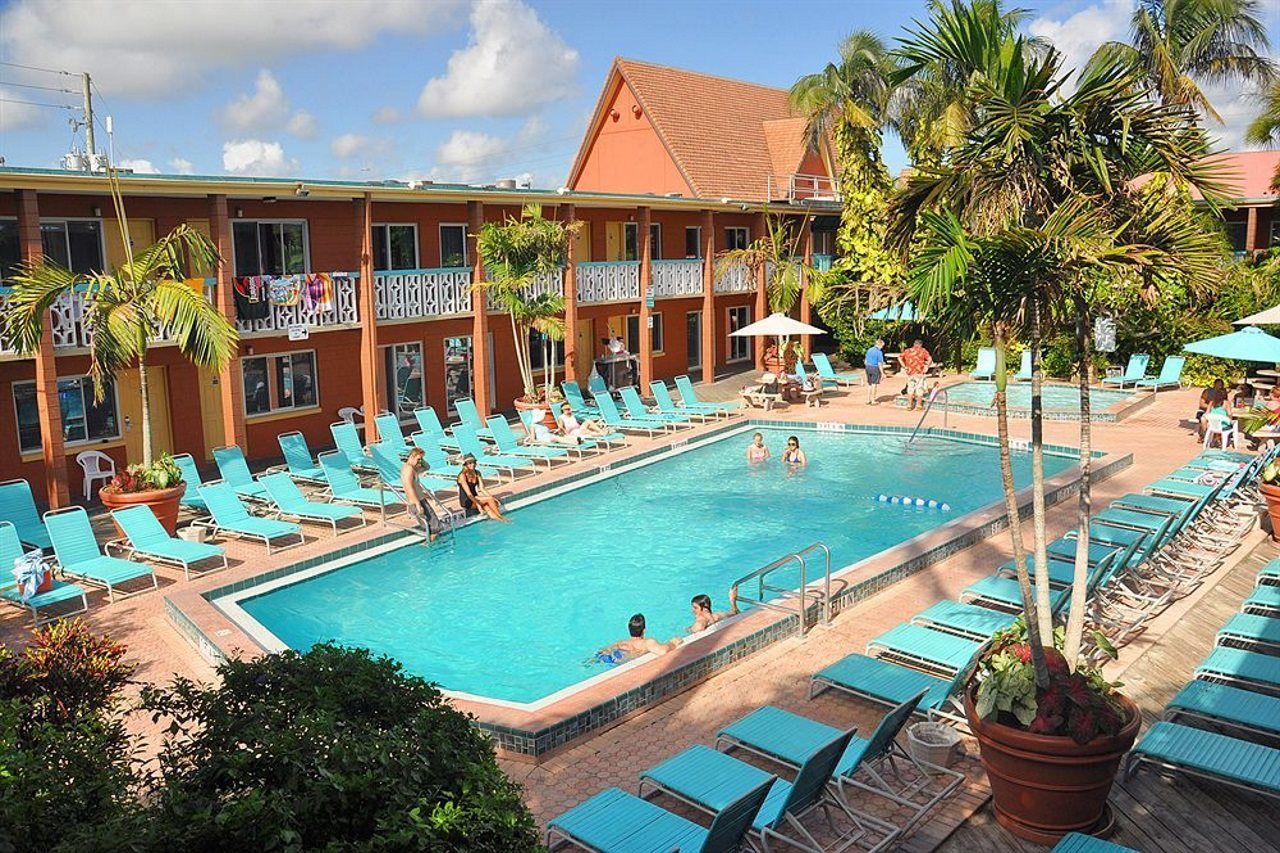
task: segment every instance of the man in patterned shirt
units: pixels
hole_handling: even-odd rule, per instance
[[[900,357],[907,379],[908,410],[914,410],[918,403],[923,406],[923,399],[926,393],[925,385],[927,372],[934,364],[931,354],[923,345],[921,339],[916,339],[911,347],[904,351]]]

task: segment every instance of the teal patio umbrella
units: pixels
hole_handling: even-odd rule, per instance
[[[1242,361],[1247,361],[1276,364],[1280,362],[1280,339],[1265,332],[1255,326],[1250,326],[1238,331],[1184,345],[1184,351],[1194,353]]]
[[[867,319],[876,320],[911,322],[917,319],[916,313],[912,302],[904,301],[895,305],[889,306],[869,314]]]

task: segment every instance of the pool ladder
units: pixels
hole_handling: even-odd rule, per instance
[[[807,612],[812,601],[816,601],[822,608],[822,623],[829,626],[831,617],[831,554],[829,548],[821,542],[817,542],[799,551],[788,554],[736,580],[729,588],[737,594],[737,601],[766,609],[795,614],[798,619],[798,636],[803,638],[808,629]],[[767,584],[767,576],[793,563],[798,563],[800,568],[800,585],[794,589]],[[807,556],[818,551],[822,551],[824,562],[822,589],[809,589]],[[753,580],[757,582],[757,593],[755,598],[743,597],[739,587]],[[771,600],[765,599],[766,592],[778,593],[778,598]]]
[[[944,421],[943,427],[946,428],[948,420],[949,402],[946,388],[938,388],[931,392],[925,402],[924,408],[917,424],[907,441],[907,445],[911,445],[931,410],[934,403],[940,396],[944,402],[942,406]]]
[[[375,487],[379,493],[379,507],[380,523],[385,526],[389,526],[414,532],[420,532],[418,525],[408,525],[390,522],[387,517],[386,508],[387,502],[386,497],[388,493],[395,499],[399,493],[379,482]],[[465,516],[462,512],[456,513],[448,510],[441,503],[439,508],[446,511],[437,514],[445,528],[440,535],[448,534],[452,538],[456,532],[460,515],[465,520]]]

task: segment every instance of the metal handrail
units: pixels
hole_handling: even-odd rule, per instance
[[[821,595],[823,607],[823,625],[829,624],[831,614],[830,587],[831,561],[829,548],[822,543],[818,542],[796,552],[788,554],[739,578],[729,586],[737,601],[776,611],[787,613],[793,612],[789,606],[765,599],[765,591],[779,593],[780,599],[794,594],[797,601],[796,614],[798,618],[798,636],[803,637],[807,629],[808,586],[807,577],[807,562],[803,556],[819,549],[823,550],[825,559],[824,586]],[[789,588],[772,586],[765,582],[765,578],[771,573],[789,565],[794,561],[800,564],[800,580],[798,592]],[[738,591],[740,586],[752,580],[757,580],[757,598],[743,597]]]
[[[944,429],[948,426],[949,399],[946,388],[939,388],[931,392],[925,403],[924,409],[916,426],[907,441],[907,446],[912,443],[921,428],[935,401],[940,397],[943,399],[944,425]]]

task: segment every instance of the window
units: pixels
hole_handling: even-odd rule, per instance
[[[246,414],[251,415],[317,406],[318,401],[314,350],[264,356],[247,357],[242,359],[245,405]]]
[[[455,402],[460,399],[470,399],[472,392],[472,354],[471,350],[472,336],[444,338],[446,410],[446,414],[456,414]]]
[[[640,315],[627,315],[625,323],[625,341],[628,352],[635,354],[640,352]],[[651,330],[651,338],[652,352],[657,353],[662,352],[664,343],[662,317],[661,313],[652,313],[653,323]]]
[[[687,226],[685,229],[685,258],[702,258],[702,235],[700,226]]]
[[[56,264],[77,273],[101,272],[105,266],[101,222],[97,220],[81,220],[47,221],[42,220],[40,224],[43,253]]]
[[[0,219],[0,280],[7,281],[15,271],[22,260],[21,246],[19,240],[17,220],[13,219]]]
[[[686,362],[689,369],[701,367],[701,311],[686,312],[686,339],[687,357]]]
[[[375,224],[372,229],[374,270],[410,270],[418,268],[418,253],[417,226],[412,224]]]
[[[280,275],[306,272],[308,267],[307,230],[305,221],[251,221],[242,220],[233,222],[234,266],[235,276],[270,275]]]
[[[440,233],[440,265],[445,268],[464,267],[468,266],[466,226],[461,224],[442,224],[439,229]]]
[[[660,223],[651,222],[650,227],[650,255],[651,259],[662,259],[661,244],[661,228]]]
[[[749,242],[748,229],[745,227],[725,227],[725,250],[747,249]]]
[[[813,231],[813,253],[817,255],[833,255],[835,243],[835,232],[829,231]]]
[[[424,393],[422,363],[422,344],[414,342],[383,347],[384,371],[386,386],[386,398],[392,410],[401,416],[408,416],[415,409],[424,405]]]
[[[534,371],[544,370],[546,366],[546,355],[548,344],[546,336],[535,330],[531,330],[529,341],[530,363]],[[563,366],[565,358],[564,349],[564,340],[550,341],[553,369]]]
[[[75,377],[59,378],[57,384],[64,443],[69,446],[120,438],[118,410],[115,387],[110,381],[105,383],[102,403],[95,403],[92,381],[87,377]],[[20,452],[34,452],[42,448],[35,382],[15,382],[13,388],[16,409]]]
[[[1268,247],[1280,246],[1280,217],[1277,217],[1275,221],[1272,222],[1271,228],[1270,239]]]
[[[729,349],[728,362],[744,361],[750,358],[751,346],[751,340],[744,337],[728,337]],[[735,306],[727,309],[728,315],[728,330],[730,334],[750,324],[750,308],[746,306]]]
[[[638,227],[636,222],[628,222],[624,224],[624,239],[623,256],[622,260],[631,261],[637,261],[639,256],[638,249]]]
[[[652,351],[656,353],[664,352],[664,342],[663,317],[661,313],[651,313],[652,322],[651,335]]]
[[[1236,252],[1244,252],[1246,247],[1246,242],[1247,222],[1229,222],[1224,223],[1227,238],[1232,250]]]

